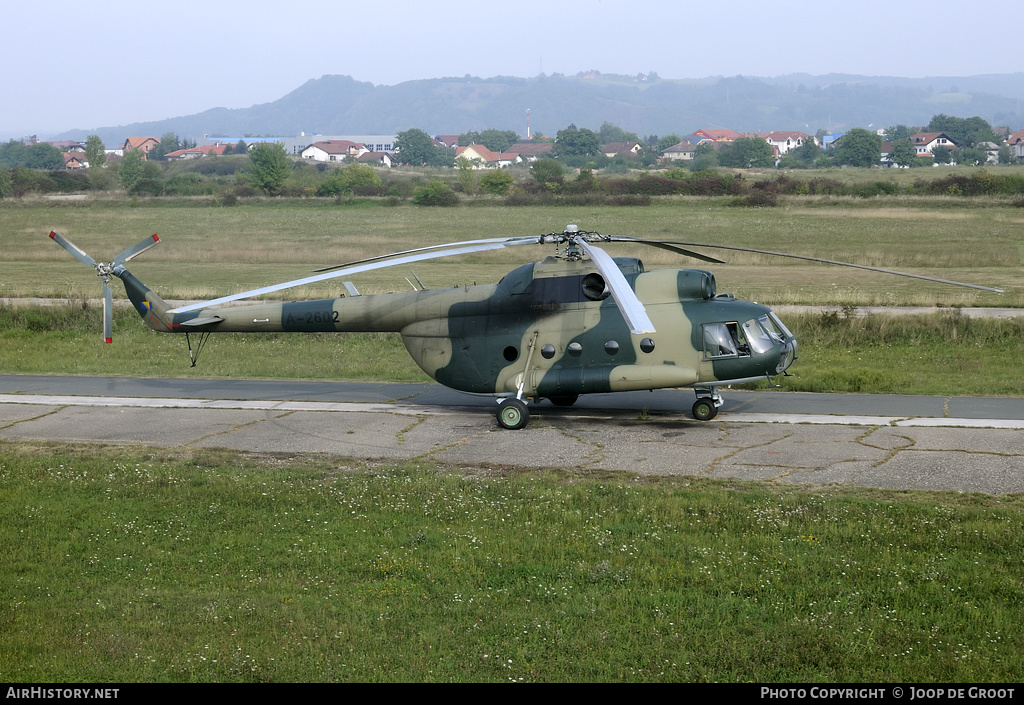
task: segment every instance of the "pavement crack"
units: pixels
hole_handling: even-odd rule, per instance
[[[413,422],[396,433],[396,443],[402,446],[405,442],[405,434],[411,431],[426,421],[426,416],[420,416]]]
[[[269,418],[260,418],[249,421],[236,424],[232,427],[202,435],[191,440],[183,444],[185,446],[190,446],[201,442],[207,439],[232,433],[240,429],[274,420],[280,419],[296,413],[295,411],[286,411]]]
[[[63,406],[59,407],[55,407],[44,413],[29,417],[17,419],[3,425],[0,425],[0,430],[10,428],[23,423],[40,419],[60,412],[67,408],[67,406]]]

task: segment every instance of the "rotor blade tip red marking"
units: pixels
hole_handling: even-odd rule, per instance
[[[104,339],[104,342],[108,344],[112,343],[112,338],[108,337]]]

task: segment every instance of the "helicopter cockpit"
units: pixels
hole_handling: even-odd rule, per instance
[[[797,342],[794,336],[772,311],[740,323],[740,322],[703,323],[704,356],[705,360],[718,360],[757,357],[777,351],[779,356],[775,374],[783,373],[796,359],[797,351]]]

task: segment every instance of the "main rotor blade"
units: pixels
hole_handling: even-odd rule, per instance
[[[315,272],[325,272],[370,262],[375,262],[416,253],[455,247],[480,244],[490,244],[499,243],[502,247],[523,244],[536,244],[540,243],[540,238],[533,236],[526,237],[500,238],[481,239],[434,245],[402,251],[392,253],[313,270]],[[448,256],[444,254],[436,254],[437,257]]]
[[[96,263],[94,259],[68,240],[52,229],[49,235],[51,239],[67,251],[84,264],[90,267],[95,267]]]
[[[219,298],[212,300],[173,309],[169,313],[180,313],[208,308],[238,300],[343,276],[392,266],[430,259],[482,251],[501,249],[510,245],[526,244],[537,241],[535,238],[506,238],[490,241],[472,241],[476,244],[439,251],[425,252],[418,250],[409,251],[416,253],[386,261],[371,261],[378,258],[328,272]]]
[[[997,293],[1005,293],[1001,289],[922,275],[852,263],[781,252],[735,246],[708,243],[661,241],[665,244],[695,247],[703,247],[753,253],[797,259],[808,261],[855,268],[893,275],[919,279],[939,283],[976,289]]]
[[[112,343],[112,289],[104,282],[103,289],[104,334],[104,343]]]
[[[613,242],[628,242],[647,245],[670,251],[703,261],[711,263],[721,264],[725,264],[726,262],[717,258],[699,253],[695,251],[680,247],[675,243],[669,241],[653,240],[621,236],[609,236],[609,240]]]
[[[655,329],[646,312],[645,308],[628,283],[613,259],[602,249],[595,245],[591,245],[581,238],[576,240],[581,249],[588,255],[595,266],[604,278],[619,309],[633,334],[654,333]]]
[[[123,264],[159,243],[161,241],[156,233],[135,245],[125,250],[116,256],[111,264],[115,265],[119,264]]]

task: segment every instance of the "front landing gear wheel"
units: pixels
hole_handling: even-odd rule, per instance
[[[517,430],[525,427],[528,423],[530,414],[526,403],[519,399],[513,398],[509,398],[501,403],[496,414],[497,422],[502,428],[510,430]]]
[[[692,407],[692,413],[695,419],[701,421],[707,421],[711,420],[717,416],[718,410],[713,401],[707,398],[702,398],[695,401]]]

